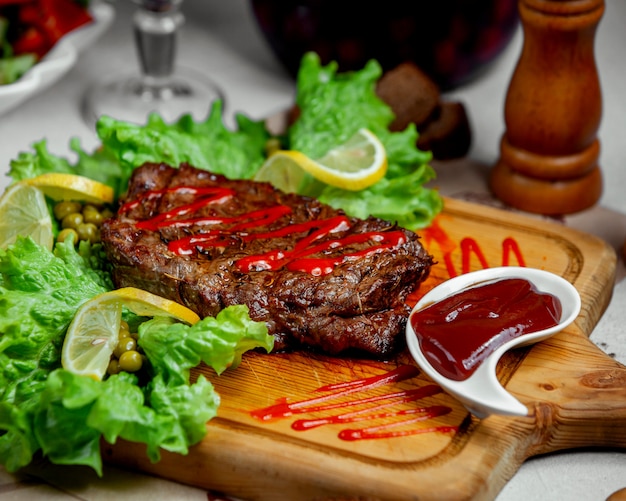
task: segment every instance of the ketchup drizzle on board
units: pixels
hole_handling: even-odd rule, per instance
[[[291,418],[296,415],[315,413],[325,413],[324,417],[314,417],[294,420],[290,426],[294,431],[303,432],[322,426],[333,425],[344,425],[361,422],[387,420],[385,423],[361,428],[345,428],[339,431],[338,438],[344,441],[350,441],[402,437],[427,433],[454,433],[458,431],[458,426],[436,425],[428,427],[414,427],[410,425],[447,415],[452,412],[452,408],[444,405],[412,406],[398,410],[398,405],[410,403],[439,394],[443,391],[439,386],[432,384],[406,390],[402,389],[387,393],[366,394],[378,388],[391,385],[420,375],[417,366],[403,365],[391,371],[376,376],[318,387],[315,392],[325,394],[308,399],[291,402],[284,398],[277,401],[274,405],[250,411],[250,416],[262,422]],[[336,410],[344,410],[338,414],[327,414]],[[365,396],[359,396],[361,392],[366,392]],[[408,415],[411,419],[400,419]]]
[[[283,205],[277,205],[235,216],[193,216],[200,210],[212,204],[219,204],[228,201],[234,194],[232,189],[216,187],[179,186],[144,192],[136,199],[121,206],[119,213],[127,213],[141,204],[171,193],[186,194],[193,200],[189,203],[182,205],[136,224],[137,228],[155,231],[165,228],[203,228],[197,233],[168,242],[168,250],[179,255],[190,255],[215,247],[223,247],[258,239],[274,239],[301,233],[304,237],[298,241],[293,249],[274,249],[260,254],[247,256],[236,261],[239,271],[246,272],[267,270],[274,271],[284,267],[292,271],[301,271],[317,276],[329,274],[341,263],[352,261],[377,253],[387,251],[405,243],[406,237],[402,231],[398,230],[384,232],[376,231],[354,234],[335,239],[327,238],[333,234],[348,231],[351,226],[349,218],[345,216],[338,216],[296,224],[287,224],[264,232],[262,228],[278,221],[291,213],[291,209]],[[367,245],[363,249],[327,257],[310,257],[316,254],[339,250],[352,245]],[[210,226],[221,226],[214,230]]]
[[[469,273],[472,269],[471,263],[473,254],[483,269],[490,267],[478,241],[474,238],[468,237],[463,238],[459,243],[449,237],[441,225],[439,219],[435,219],[429,227],[425,228],[420,231],[422,237],[423,237],[427,247],[432,243],[437,244],[442,254],[442,261],[447,271],[449,278],[453,278],[461,274]],[[518,242],[514,238],[508,237],[502,241],[502,266],[509,266],[513,256],[517,262],[518,266],[526,266],[525,260]],[[460,270],[455,266],[453,255],[460,246],[461,262]]]
[[[509,278],[487,282],[465,289],[413,313],[409,320],[415,332],[424,355],[434,369],[449,379],[460,381],[469,378],[485,359],[499,347],[508,341],[523,335],[545,329],[558,324],[562,309],[560,301],[551,294],[539,292],[529,280],[518,278]]]

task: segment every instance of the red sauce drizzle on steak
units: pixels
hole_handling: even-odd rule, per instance
[[[333,354],[356,350],[382,357],[394,352],[402,342],[404,329],[410,310],[404,300],[428,275],[433,259],[422,246],[417,235],[390,222],[375,218],[357,219],[311,198],[277,191],[270,184],[243,180],[234,180],[186,165],[175,168],[162,164],[147,164],[134,171],[125,200],[115,217],[105,222],[102,228],[103,245],[113,266],[113,278],[117,286],[136,286],[179,302],[191,308],[201,316],[213,316],[229,305],[246,304],[253,320],[264,321],[275,338],[279,349],[305,345]]]

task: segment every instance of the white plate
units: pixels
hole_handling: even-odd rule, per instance
[[[115,12],[112,6],[104,3],[100,3],[89,9],[94,21],[64,35],[42,59],[18,80],[12,84],[0,85],[0,115],[16,107],[32,96],[54,84],[72,68],[81,52],[91,45],[106,31],[113,21]]]

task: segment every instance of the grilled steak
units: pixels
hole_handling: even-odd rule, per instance
[[[186,165],[175,168],[162,164],[145,164],[134,172],[125,198],[116,216],[103,223],[101,234],[106,253],[113,265],[113,278],[117,287],[132,286],[147,290],[186,305],[202,317],[213,316],[229,305],[246,304],[253,320],[265,322],[276,340],[276,350],[306,345],[334,355],[355,349],[379,356],[389,355],[398,347],[409,313],[405,299],[428,275],[433,260],[421,245],[416,234],[380,219],[357,220],[314,199],[275,190],[270,184],[241,180],[234,180]]]

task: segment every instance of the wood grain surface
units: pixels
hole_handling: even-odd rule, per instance
[[[105,461],[249,500],[415,500],[492,500],[527,457],[577,447],[626,447],[626,368],[598,349],[588,338],[610,299],[616,266],[616,252],[600,239],[552,222],[446,198],[445,209],[431,228],[420,232],[424,244],[438,261],[412,301],[445,279],[471,270],[506,265],[520,265],[550,270],[572,282],[581,294],[583,306],[577,322],[556,336],[538,345],[509,352],[501,361],[497,372],[505,387],[531,409],[531,416],[523,418],[496,416],[478,420],[417,370],[406,351],[387,361],[330,357],[308,353],[273,354],[247,353],[240,367],[217,377],[204,367],[195,372],[208,375],[223,400],[217,417],[207,425],[207,437],[184,456],[163,452],[161,462],[151,464],[142,446],[125,442],[104,446]]]

